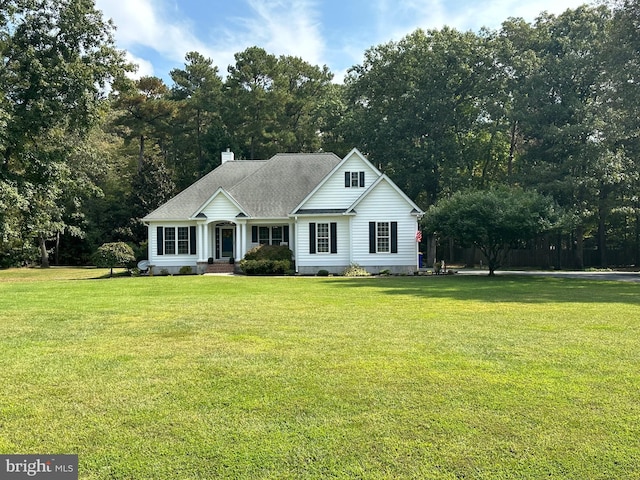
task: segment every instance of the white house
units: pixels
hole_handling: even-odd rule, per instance
[[[336,274],[355,262],[373,274],[387,269],[395,273],[412,273],[418,269],[418,245],[416,238],[419,219],[424,213],[402,190],[368,161],[358,150],[354,148],[343,160],[331,153],[291,154],[278,154],[268,160],[234,160],[233,152],[223,152],[221,165],[142,219],[148,227],[149,261],[155,271],[165,270],[174,273],[184,266],[190,266],[199,273],[204,273],[211,261],[229,264],[230,258],[241,260],[248,250],[260,244],[286,244],[293,251],[296,272],[300,274],[314,274],[323,269]]]

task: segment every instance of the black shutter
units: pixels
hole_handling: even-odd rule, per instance
[[[391,222],[391,253],[398,253],[398,223],[396,222]]]
[[[359,186],[361,187],[365,187],[365,173],[364,171],[360,171],[359,174]]]
[[[160,227],[157,227],[157,255],[163,255],[163,248],[164,244],[163,235],[163,227],[158,226]]]
[[[337,253],[337,224],[336,222],[332,222],[331,224],[330,222],[330,253],[335,254]]]
[[[195,255],[197,254],[197,250],[196,244],[197,246],[196,237],[196,227],[194,226],[190,226],[190,253],[191,255]]]
[[[376,253],[376,222],[369,222],[369,253]]]
[[[258,243],[258,227],[256,226],[252,226],[252,243]]]
[[[350,172],[345,172],[345,188],[349,188],[351,185],[351,176]]]
[[[316,252],[316,224],[314,223],[309,223],[309,253],[311,254],[315,254]]]
[[[289,241],[289,226],[287,225],[286,224],[283,228],[283,241],[288,243]]]

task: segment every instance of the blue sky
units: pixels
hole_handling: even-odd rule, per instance
[[[462,30],[478,31],[481,27],[498,28],[508,17],[521,17],[531,22],[543,11],[557,14],[586,2],[582,0],[298,0],[96,0],[96,7],[117,25],[116,38],[119,48],[126,50],[130,60],[139,65],[138,75],[156,75],[169,82],[170,69],[183,67],[185,53],[195,50],[212,59],[224,77],[228,65],[234,63],[234,54],[256,44],[274,55],[295,55],[315,65],[327,65],[336,76],[335,81],[340,82],[350,66],[361,63],[365,50],[373,46],[399,39],[418,28],[439,29],[446,25]]]

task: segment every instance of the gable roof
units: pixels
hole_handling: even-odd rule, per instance
[[[221,189],[240,206],[242,211],[253,218],[285,218],[342,160],[333,153],[312,153],[310,154],[278,154],[268,160],[241,160],[227,161],[143,218],[143,221],[187,220],[199,214]]]
[[[425,212],[421,209],[385,174],[382,174],[346,211],[348,213],[353,212],[357,205],[363,201],[381,182],[385,182],[393,188],[407,203],[409,205],[413,208],[413,213],[420,215],[423,215]]]
[[[362,161],[368,165],[375,173],[378,176],[382,175],[380,171],[367,159],[361,154],[357,148],[353,148],[344,158],[339,160],[339,161],[334,167],[320,182],[315,185],[313,189],[309,191],[307,195],[301,199],[299,203],[295,205],[291,211],[297,214],[314,213],[320,213],[315,210],[311,210],[303,208],[304,204],[326,183],[333,174],[341,168],[343,164],[347,162],[354,154]],[[342,213],[347,210],[345,208]]]
[[[165,220],[185,220],[195,216],[204,204],[220,189],[227,190],[248,176],[253,174],[264,165],[265,161],[233,161],[224,163],[206,175],[165,203],[144,217],[142,221]]]

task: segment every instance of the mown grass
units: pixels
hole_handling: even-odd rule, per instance
[[[629,283],[546,278],[403,277],[371,278],[166,277],[93,279],[104,270],[0,271],[0,453],[78,453],[81,479],[338,478],[554,478],[587,479],[640,478],[640,285]]]

